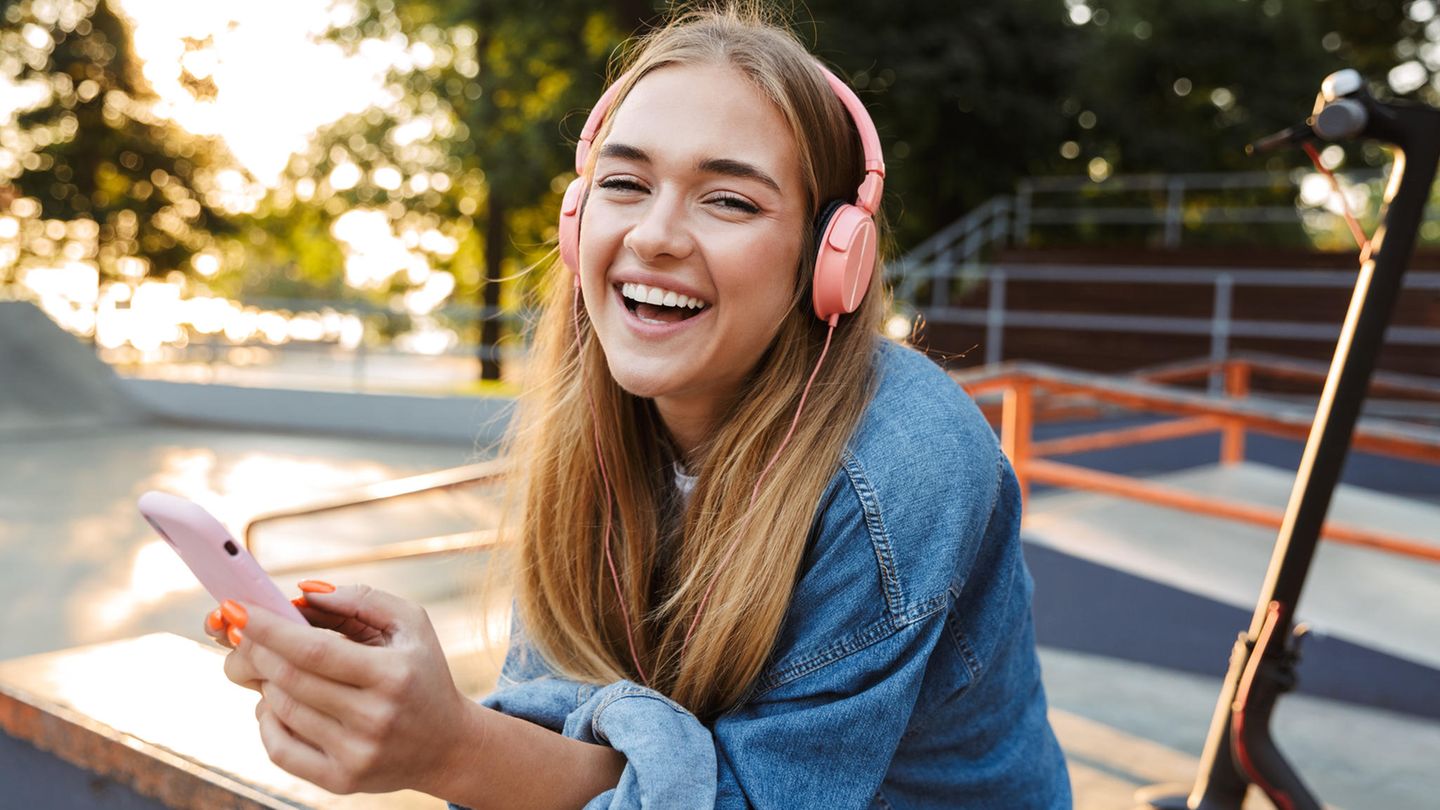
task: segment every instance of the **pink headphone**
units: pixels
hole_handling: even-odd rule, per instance
[[[885,169],[878,134],[863,105],[850,88],[830,71],[816,62],[828,83],[849,113],[860,135],[865,159],[865,178],[857,190],[855,203],[832,201],[817,219],[818,249],[813,282],[813,306],[817,317],[833,326],[840,315],[855,311],[869,285],[874,268],[877,249],[874,217],[882,197]],[[588,154],[602,124],[627,76],[623,76],[605,91],[590,113],[577,143],[575,169],[578,177],[569,184],[563,199],[559,221],[558,235],[561,258],[574,274],[578,286],[580,213],[587,182],[584,176]]]

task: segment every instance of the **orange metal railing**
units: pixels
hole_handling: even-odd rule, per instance
[[[1196,513],[1279,529],[1284,519],[1284,511],[1237,502],[1054,460],[1058,456],[1217,432],[1221,435],[1220,461],[1225,465],[1244,461],[1246,435],[1252,433],[1302,439],[1308,436],[1314,409],[1277,402],[1257,402],[1249,397],[1252,379],[1263,374],[1284,380],[1324,381],[1325,371],[1313,364],[1244,355],[1221,363],[1205,361],[1155,369],[1126,379],[1025,363],[1008,363],[954,375],[999,427],[1001,442],[1027,497],[1032,483],[1098,492]],[[1389,420],[1363,418],[1351,442],[1355,450],[1429,464],[1440,464],[1440,430]],[[1330,541],[1371,548],[1440,563],[1440,545],[1332,521],[1324,525],[1321,536]],[[1108,408],[1178,417],[1159,424],[1101,430],[1041,441],[1033,440],[1035,423],[1094,418]],[[1379,374],[1371,391],[1440,402],[1440,386],[1418,378]],[[1217,371],[1223,375],[1225,396],[1215,397],[1160,384],[1204,379]]]

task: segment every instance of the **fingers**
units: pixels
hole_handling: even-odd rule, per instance
[[[384,681],[387,675],[382,650],[358,644],[317,628],[299,626],[257,607],[251,610],[243,637],[283,660],[285,666],[279,671],[282,675],[287,667],[299,670],[336,682],[353,686],[368,687]],[[262,672],[261,677],[270,678],[273,673]],[[262,657],[258,661],[269,663],[273,660]]]
[[[257,706],[257,720],[263,708],[273,712],[291,734],[312,747],[323,751],[333,746],[346,735],[344,727],[333,717],[310,705],[302,698],[298,699],[274,682],[265,682],[260,690],[263,697]]]
[[[288,696],[332,718],[345,719],[363,712],[367,704],[363,692],[351,685],[318,675],[300,668],[269,649],[258,644],[251,647],[249,656],[258,678],[269,684],[274,684]]]
[[[262,742],[272,762],[286,771],[337,793],[352,792],[352,786],[334,784],[334,780],[329,778],[332,770],[324,753],[298,738],[287,728],[266,701],[261,701],[261,705],[257,707],[257,718]]]
[[[226,631],[228,630],[228,624],[224,618],[221,610],[218,606],[211,612],[206,614],[203,624],[204,633],[217,643],[229,647]]]
[[[295,605],[311,626],[333,631],[347,637],[350,641],[371,646],[383,646],[385,639],[384,632],[352,617],[326,611],[308,603],[302,603],[298,598]]]
[[[232,682],[249,689],[259,692],[261,687],[261,675],[254,665],[248,650],[236,649],[226,656],[223,667],[225,676]],[[253,644],[248,646],[253,649]]]
[[[309,608],[330,614],[325,626],[367,643],[386,639],[402,626],[413,623],[423,614],[416,605],[393,595],[364,585],[345,586],[337,588],[315,580],[301,582],[301,588],[306,591],[304,598]]]
[[[219,644],[232,649],[238,646],[243,635],[242,631],[246,623],[248,614],[243,606],[232,600],[227,600],[206,616],[203,625],[205,633]]]

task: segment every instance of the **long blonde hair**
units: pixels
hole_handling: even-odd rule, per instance
[[[574,679],[599,683],[640,678],[627,641],[626,615],[633,626],[635,650],[650,685],[706,719],[742,701],[770,655],[786,613],[820,499],[873,392],[872,350],[885,308],[878,268],[858,312],[842,316],[797,428],[760,490],[749,519],[742,525],[756,480],[781,443],[825,339],[827,326],[815,317],[810,305],[815,235],[808,232],[794,284],[792,306],[772,343],[705,443],[685,459],[698,482],[682,514],[670,464],[676,458],[652,401],[628,394],[610,377],[603,351],[584,313],[576,313],[570,274],[557,262],[550,269],[545,305],[535,330],[526,387],[506,445],[512,461],[511,517],[518,537],[515,604],[526,636],[552,667]],[[628,77],[615,105],[638,79],[655,69],[672,64],[724,64],[739,70],[779,108],[796,139],[812,218],[829,199],[853,200],[864,169],[856,127],[801,43],[757,9],[732,7],[718,11],[690,11],[640,39],[620,72]],[[611,579],[602,542],[607,513],[623,604]],[[684,638],[712,581],[713,590],[688,645]],[[598,461],[597,444],[614,493],[610,504]],[[737,548],[722,571],[721,559],[734,540]]]

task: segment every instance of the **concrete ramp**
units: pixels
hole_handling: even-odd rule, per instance
[[[27,302],[0,302],[0,433],[12,436],[30,431],[145,421],[147,412],[123,393],[117,374],[95,356],[92,349],[58,327],[40,310]]]
[[[1259,595],[1277,533],[1271,530],[1099,494],[1053,490],[1037,494],[1028,504],[1024,534],[1037,583],[1036,614],[1041,643],[1138,660],[1188,671],[1222,674],[1236,633],[1246,628]],[[1440,564],[1322,540],[1299,603],[1298,617],[1315,631],[1302,652],[1301,691],[1440,718],[1440,610]],[[1335,521],[1372,528],[1440,546],[1440,505],[1343,484],[1337,491],[1328,517]],[[1146,479],[1185,491],[1283,509],[1293,484],[1294,472],[1248,462],[1231,467],[1212,465]]]

